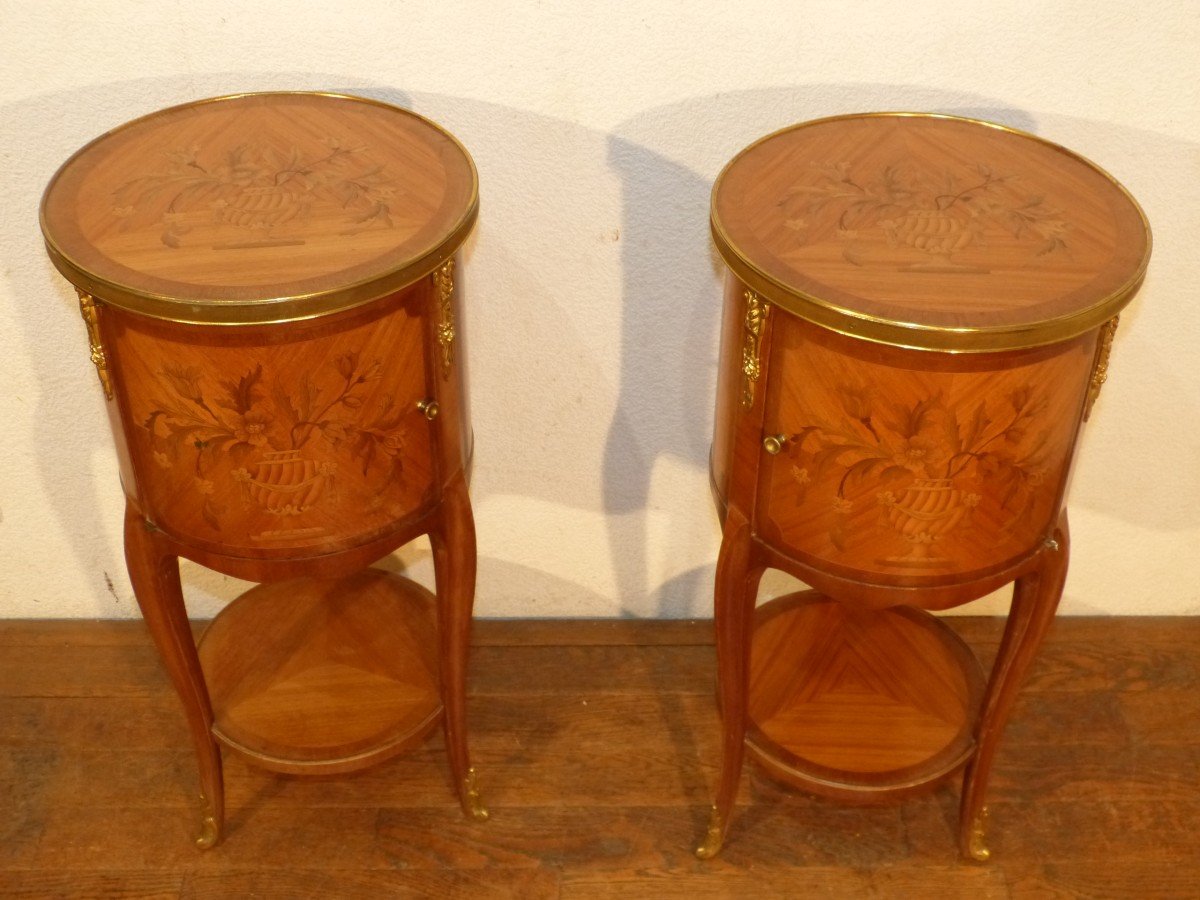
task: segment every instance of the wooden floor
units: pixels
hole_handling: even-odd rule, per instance
[[[690,854],[705,824],[718,762],[711,623],[477,623],[470,710],[473,754],[492,819],[483,825],[467,822],[453,801],[440,741],[360,775],[313,780],[269,775],[231,758],[227,763],[228,832],[224,843],[209,853],[191,847],[196,778],[182,717],[140,623],[0,622],[0,896],[68,897],[689,897],[1200,897],[1200,619],[1059,619],[1002,744],[991,791],[993,862],[983,865],[959,862],[952,839],[958,786],[895,806],[850,808],[796,795],[747,773],[729,841],[719,859],[702,863]],[[1000,635],[1000,619],[954,619],[954,625],[989,665]]]

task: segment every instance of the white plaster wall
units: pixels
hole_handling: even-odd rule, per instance
[[[731,154],[767,131],[807,118],[855,110],[918,109],[969,114],[1008,123],[1064,143],[1107,167],[1140,199],[1155,229],[1155,255],[1144,288],[1122,320],[1109,381],[1087,434],[1071,495],[1074,559],[1063,608],[1069,613],[1200,613],[1200,306],[1196,300],[1200,197],[1200,18],[1194,0],[1029,2],[1019,0],[892,2],[403,2],[380,0],[334,3],[0,0],[0,517],[0,616],[125,616],[137,613],[120,554],[121,493],[99,392],[72,292],[43,256],[36,215],[41,190],[59,163],[83,142],[126,120],[169,104],[247,89],[328,89],[362,93],[412,108],[446,125],[471,148],[481,175],[482,215],[468,248],[470,368],[477,447],[473,492],[481,552],[477,612],[485,616],[700,616],[709,614],[718,532],[707,485],[720,272],[706,233],[707,200],[713,178]],[[210,615],[242,586],[189,564],[184,581],[193,614]],[[395,562],[428,579],[427,548],[418,544]],[[965,611],[1001,610],[1006,598],[993,595]],[[780,576],[766,582],[768,593],[789,588]]]

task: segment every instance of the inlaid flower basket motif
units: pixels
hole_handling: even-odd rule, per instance
[[[786,225],[805,245],[832,237],[843,242],[845,259],[857,265],[864,265],[868,244],[886,241],[888,247],[911,251],[911,261],[902,267],[912,271],[966,271],[975,268],[956,259],[962,252],[1000,238],[1028,244],[1032,257],[1067,251],[1068,224],[1042,194],[1022,188],[1016,176],[999,174],[983,164],[955,171],[925,172],[909,164],[892,164],[874,173],[854,171],[847,163],[818,168],[815,180],[811,175],[793,186],[780,202]]]
[[[113,213],[126,228],[161,224],[161,242],[172,249],[184,246],[191,239],[233,242],[229,246],[259,246],[298,243],[309,215],[319,209],[319,218],[340,224],[341,234],[352,235],[367,229],[393,226],[391,205],[397,192],[393,179],[368,154],[365,146],[347,146],[330,137],[318,151],[258,144],[241,144],[226,150],[196,146],[167,152],[163,169],[122,184],[113,194]]]
[[[232,484],[243,505],[282,519],[299,516],[337,499],[339,460],[359,467],[379,497],[389,484],[404,478],[403,450],[406,438],[405,407],[390,396],[369,405],[363,401],[367,385],[380,378],[381,362],[364,363],[356,351],[339,355],[323,372],[303,373],[294,384],[269,379],[260,363],[237,377],[225,379],[194,366],[168,362],[157,375],[162,392],[144,422],[154,460],[162,469],[188,468],[194,493],[200,500],[203,519],[213,529],[220,530],[228,507],[216,497]]]
[[[1001,400],[982,400],[973,406],[948,403],[940,392],[909,405],[876,401],[868,386],[841,386],[836,395],[845,416],[836,422],[813,419],[785,439],[786,458],[798,505],[831,504],[833,513],[828,536],[838,550],[844,550],[850,535],[851,519],[864,502],[876,504],[880,512],[877,526],[893,533],[897,552],[879,561],[888,565],[911,568],[950,565],[955,537],[971,526],[972,515],[985,497],[995,502],[1011,527],[1029,513],[1046,476],[1048,432],[1032,429],[1045,404],[1029,387],[1017,387]],[[813,485],[836,485],[830,497],[814,497]]]

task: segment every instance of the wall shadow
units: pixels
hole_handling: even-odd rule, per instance
[[[76,604],[67,615],[130,616],[137,609],[123,563],[121,526],[123,505],[102,394],[87,353],[86,335],[73,289],[52,267],[43,248],[37,217],[41,195],[58,166],[83,145],[105,131],[131,119],[174,104],[246,90],[332,90],[368,95],[409,108],[413,99],[403,92],[310,73],[228,73],[131,80],[50,93],[0,106],[0,156],[6,159],[7,175],[0,183],[0,204],[25,226],[17,235],[6,235],[4,276],[16,307],[9,312],[23,339],[24,355],[3,359],[5,384],[32,383],[33,458],[10,459],[7,473],[27,472],[40,481],[71,560],[37,572],[31,583],[48,592],[47,607],[56,601]],[[184,562],[184,572],[190,611],[206,617],[246,587],[244,583]],[[68,602],[51,595],[72,567],[79,571],[90,589],[91,608],[75,593]],[[17,498],[8,490],[3,502],[12,512]],[[38,615],[37,608],[23,606],[17,615]],[[37,145],[29,145],[29,135],[40,135]],[[58,534],[47,538],[58,544]]]
[[[697,98],[644,111],[618,125],[609,139],[609,164],[622,180],[622,276],[619,398],[606,441],[602,476],[612,558],[618,571],[623,611],[660,617],[710,614],[713,564],[690,568],[685,575],[657,584],[649,571],[645,515],[653,473],[665,458],[705,471],[712,424],[723,265],[712,248],[707,226],[709,198],[714,178],[729,159],[753,140],[792,123],[850,111],[925,110],[986,119],[1084,148],[1111,148],[1116,158],[1134,144],[1148,168],[1120,175],[1161,229],[1150,279],[1125,313],[1113,364],[1119,368],[1120,341],[1137,342],[1179,313],[1200,325],[1195,310],[1164,312],[1163,297],[1155,296],[1153,270],[1178,267],[1177,248],[1164,245],[1173,211],[1153,202],[1160,197],[1149,177],[1144,192],[1136,177],[1181,156],[1195,158],[1196,148],[1166,136],[1081,119],[1014,108],[986,96],[893,85],[861,84],[764,89]],[[1193,428],[1185,446],[1146,449],[1172,455],[1174,481],[1125,480],[1097,494],[1095,478],[1076,478],[1072,506],[1099,506],[1140,528],[1190,530],[1200,521],[1200,465],[1195,464],[1200,436]],[[1108,388],[1096,414],[1104,426],[1090,429],[1083,444],[1096,443],[1095,452],[1120,455],[1115,446],[1132,447],[1169,417],[1183,413],[1191,423],[1200,411],[1200,391],[1182,392],[1187,376],[1169,362],[1158,373],[1119,373],[1128,389]],[[674,499],[672,529],[698,541],[698,522],[709,522],[714,539],[717,525],[707,490]],[[779,573],[768,573],[761,594],[771,596],[795,589],[797,582]],[[1103,416],[1104,400],[1122,408]]]
[[[852,110],[927,109],[980,117],[1046,135],[1096,158],[1138,159],[1139,170],[1114,172],[1143,203],[1156,230],[1155,257],[1145,287],[1123,316],[1110,379],[1085,440],[1071,502],[1134,532],[1184,533],[1200,522],[1200,399],[1196,357],[1180,353],[1186,335],[1200,333],[1200,307],[1156,290],[1156,284],[1191,283],[1198,271],[1187,228],[1195,187],[1162,180],[1183,161],[1200,159],[1197,147],[1169,136],[1066,116],[1012,109],[987,96],[890,85],[830,85],[771,88],[694,98],[640,112],[606,131],[469,98],[399,90],[338,75],[229,73],[118,82],[43,95],[0,107],[0,151],[9,162],[0,200],[26,227],[6,237],[4,277],[13,303],[5,381],[29,392],[32,456],[0,445],[9,478],[39,480],[57,535],[72,557],[57,571],[39,557],[36,579],[48,600],[75,615],[130,615],[135,609],[121,559],[120,496],[103,411],[74,294],[45,257],[36,223],[40,194],[58,164],[102,129],[174,103],[240,90],[301,89],[343,90],[414,109],[448,127],[472,151],[481,177],[481,218],[467,247],[465,327],[477,455],[472,490],[480,532],[480,610],[526,609],[528,615],[708,616],[719,532],[706,485],[723,267],[713,251],[707,224],[710,187],[721,166],[750,141],[789,123]],[[208,615],[243,589],[240,582],[189,565],[186,584],[197,615]],[[4,492],[4,526],[22,516],[17,493]],[[85,574],[89,598],[68,595],[73,569]],[[772,577],[764,583],[764,596],[792,589],[794,582]],[[1170,422],[1183,423],[1174,442],[1151,440]],[[1100,471],[1101,461],[1124,460],[1123,477]],[[36,615],[36,607],[19,606],[16,615]],[[423,549],[400,553],[415,564]]]
[[[480,609],[497,611],[505,603],[547,614],[611,615],[613,601],[563,566],[535,578],[538,561],[556,558],[545,546],[532,546],[519,555],[489,557],[489,548],[504,550],[514,529],[487,512],[490,498],[525,498],[570,510],[600,510],[597,462],[608,417],[594,385],[609,383],[611,355],[598,345],[597,325],[611,319],[607,303],[581,303],[572,264],[594,267],[607,283],[616,283],[620,259],[613,239],[580,207],[579,196],[597,196],[612,177],[604,168],[605,134],[585,127],[484,102],[433,94],[418,94],[329,74],[229,74],[126,81],[48,94],[0,107],[0,149],[15,163],[0,187],[0,200],[24,225],[6,250],[16,262],[4,271],[11,297],[14,350],[2,363],[26,383],[35,454],[13,459],[9,471],[16,480],[32,480],[40,487],[42,527],[68,548],[71,558],[60,565],[35,558],[46,602],[63,615],[130,615],[137,612],[122,560],[121,511],[123,503],[101,395],[86,350],[86,338],[72,288],[48,263],[37,227],[37,210],[44,187],[61,161],[105,129],[172,104],[246,90],[329,90],[363,95],[412,109],[447,127],[469,148],[480,172],[482,217],[464,249],[467,259],[460,281],[467,298],[460,330],[465,337],[476,451],[472,491],[480,534]],[[192,615],[207,618],[246,587],[242,582],[184,562],[185,591]],[[51,138],[32,148],[22,146],[46,119],[59,123]],[[423,548],[401,550],[400,564],[422,569]],[[577,537],[558,528],[536,538],[571,543]],[[13,520],[24,518],[11,502],[0,501]]]

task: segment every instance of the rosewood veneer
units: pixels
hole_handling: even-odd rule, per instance
[[[772,776],[803,789],[854,803],[898,798],[963,773],[959,835],[963,854],[985,860],[986,785],[1002,730],[1060,599],[1069,559],[1065,493],[1079,432],[1104,381],[1118,313],[1140,286],[1150,255],[1150,230],[1138,205],[1114,179],[1081,157],[1039,138],[989,123],[941,115],[867,114],[824,119],[784,129],[746,148],[726,167],[714,186],[711,221],[715,242],[728,267],[711,472],[724,534],[716,570],[715,607],[723,748],[716,802],[698,856],[714,856],[725,839],[745,750]],[[929,612],[962,605],[1011,582],[1015,585],[1004,641],[992,672],[986,678],[965,643]],[[815,589],[756,606],[759,579],[768,566],[793,574]]]
[[[459,798],[469,816],[485,818],[466,748],[465,677],[476,568],[475,535],[465,473],[471,450],[461,329],[461,247],[477,216],[477,177],[469,154],[447,131],[411,112],[363,98],[311,93],[268,93],[227,97],[170,108],[119,127],[82,148],[56,173],[44,196],[40,220],[51,260],[77,290],[118,451],[127,506],[124,549],[138,604],[185,709],[199,763],[203,807],[199,846],[212,847],[221,837],[224,805],[222,747],[278,772],[340,773],[370,765],[415,744],[441,722]],[[197,647],[191,636],[177,563],[180,556],[235,577],[262,582],[220,612]],[[369,565],[422,534],[433,547],[437,593]]]

